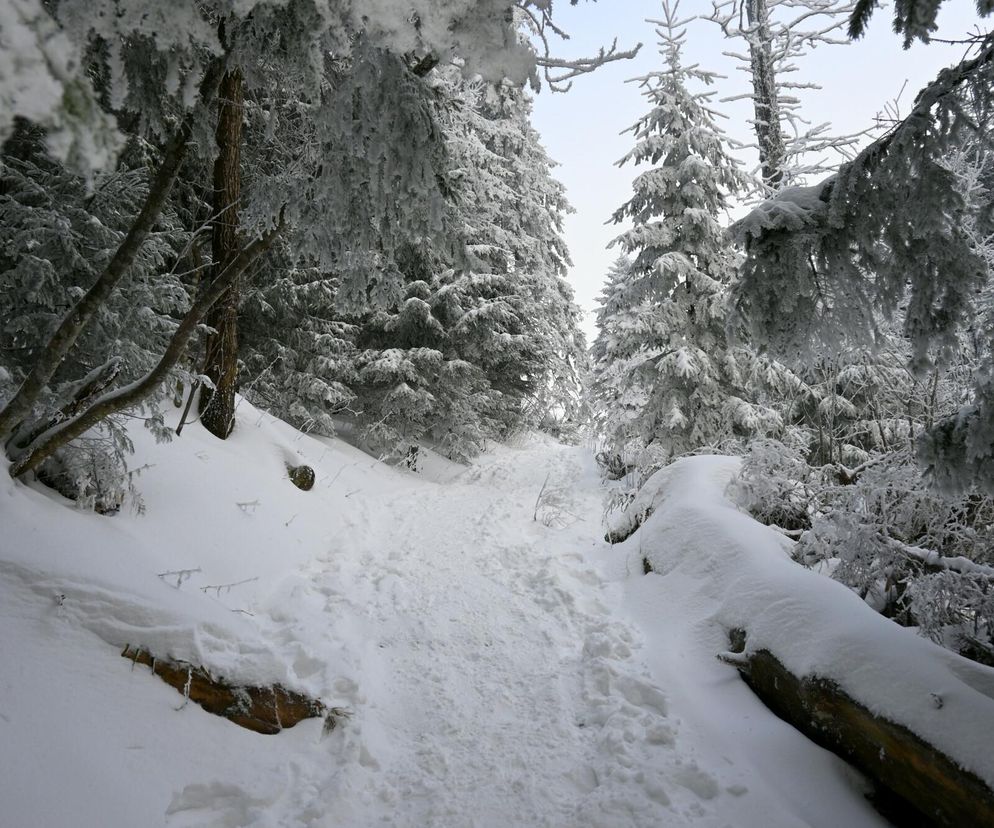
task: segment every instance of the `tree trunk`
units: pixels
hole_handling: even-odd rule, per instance
[[[772,38],[769,27],[769,12],[766,0],[747,0],[747,17],[751,31],[749,42],[756,132],[758,141],[763,182],[773,190],[779,189],[783,182],[786,151],[780,118],[780,111],[775,68],[772,53]]]
[[[907,728],[879,716],[848,695],[834,682],[817,677],[794,675],[766,649],[744,654],[746,634],[743,630],[732,630],[730,653],[719,654],[720,659],[736,667],[747,684],[772,711],[818,744],[835,753],[862,771],[879,787],[875,804],[898,825],[967,827],[994,824],[994,792],[977,776],[961,767],[935,747]],[[941,697],[935,696],[937,708],[942,706]]]
[[[148,193],[140,211],[113,257],[91,287],[66,315],[39,354],[31,370],[14,395],[0,411],[0,444],[5,443],[18,426],[30,415],[33,407],[83,331],[127,273],[163,208],[185,157],[192,132],[197,108],[193,107],[184,117],[165,149],[160,166],[150,183]],[[201,101],[209,100],[213,96],[220,74],[220,61],[213,61],[200,86]]]
[[[238,254],[238,213],[241,183],[240,155],[242,131],[244,90],[241,70],[233,69],[225,74],[220,86],[218,119],[215,137],[218,153],[213,170],[212,229],[213,279],[217,279]],[[229,435],[234,425],[235,388],[237,377],[238,343],[237,324],[240,295],[240,279],[236,278],[212,309],[206,322],[216,331],[208,336],[205,349],[204,373],[213,383],[213,389],[204,389],[201,395],[201,422],[213,434],[223,440]]]

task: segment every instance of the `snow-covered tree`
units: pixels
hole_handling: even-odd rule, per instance
[[[337,308],[338,279],[332,274],[293,259],[285,242],[270,252],[259,266],[264,270],[258,287],[248,292],[240,309],[240,362],[239,393],[255,405],[305,431],[328,435],[334,434],[337,416],[348,411],[355,397],[352,387],[354,376],[355,327],[346,321]]]
[[[805,79],[801,65],[805,56],[815,47],[849,42],[839,34],[856,5],[850,0],[712,0],[712,10],[708,19],[718,24],[726,37],[739,41],[747,48],[745,53],[728,53],[740,62],[739,68],[749,75],[752,92],[723,99],[729,101],[751,97],[754,110],[752,125],[757,141],[744,145],[758,152],[760,174],[765,190],[773,191],[801,183],[805,177],[834,169],[838,163],[852,157],[861,135],[833,135],[828,123],[813,124],[804,116],[798,94],[803,90],[819,89],[817,85]]]
[[[664,19],[657,23],[666,68],[637,79],[652,107],[631,129],[637,144],[619,163],[654,165],[635,179],[633,197],[613,214],[615,223],[631,221],[633,226],[612,242],[634,258],[625,280],[609,290],[615,329],[608,332],[614,352],[623,360],[621,386],[614,393],[631,406],[646,401],[633,425],[643,446],[651,446],[665,458],[739,435],[767,431],[780,426],[779,416],[750,390],[772,381],[795,381],[779,364],[759,362],[749,348],[728,345],[726,334],[726,296],[738,262],[720,224],[728,195],[747,187],[747,179],[726,151],[724,139],[709,104],[713,92],[688,90],[688,84],[711,85],[715,75],[695,66],[683,66],[679,55],[687,31],[676,15],[676,4],[663,2]]]
[[[480,366],[460,356],[453,328],[465,314],[460,307],[453,314],[453,303],[458,301],[444,276],[427,282],[418,280],[410,282],[405,300],[396,308],[376,313],[362,323],[357,340],[355,387],[364,439],[374,448],[392,456],[414,456],[419,445],[428,442],[453,459],[464,460],[481,452],[485,440],[498,434],[492,415],[500,405],[500,395],[492,388]]]
[[[17,35],[17,54],[5,52],[0,68],[0,99],[9,104],[0,121],[0,138],[8,135],[13,123],[7,113],[34,119],[47,130],[47,146],[60,157],[92,170],[110,163],[124,136],[149,148],[148,188],[116,248],[98,252],[104,263],[35,350],[29,367],[13,376],[0,415],[0,440],[6,442],[14,475],[39,467],[52,453],[104,419],[153,395],[188,353],[188,342],[209,310],[283,235],[297,257],[340,276],[338,295],[356,300],[403,295],[403,280],[391,257],[410,236],[438,230],[443,172],[429,149],[438,144],[421,91],[422,77],[440,62],[460,57],[466,71],[521,85],[541,68],[580,72],[625,55],[615,50],[569,68],[517,36],[516,7],[541,26],[550,22],[551,5],[527,0],[415,0],[404,5],[270,0],[248,4],[226,0],[184,0],[166,5],[150,0],[65,0],[50,4],[19,0],[0,19]],[[233,255],[215,256],[210,280],[202,280],[157,362],[134,383],[109,391],[27,443],[7,439],[29,421],[42,421],[53,378],[107,302],[133,272],[137,258],[170,204],[185,163],[212,161],[219,88],[240,75],[239,93],[270,122],[265,138],[280,132],[280,101],[293,101],[299,129],[282,155],[289,162],[272,168],[240,193],[236,244],[226,246]],[[215,203],[215,224],[229,208]]]
[[[356,404],[367,439],[380,450],[404,453],[423,439],[433,442],[454,457],[465,458],[479,451],[484,440],[526,425],[537,425],[553,413],[560,420],[573,414],[579,398],[578,370],[585,350],[578,328],[579,313],[564,278],[568,255],[561,234],[562,215],[568,210],[562,187],[551,175],[551,163],[529,122],[529,103],[511,84],[489,84],[481,78],[465,79],[454,67],[437,73],[435,92],[449,165],[447,179],[453,196],[443,216],[446,233],[412,244],[401,270],[407,282],[403,298],[357,319]]]
[[[563,186],[553,176],[555,164],[548,156],[530,122],[531,103],[522,92],[506,84],[492,86],[479,80],[461,81],[449,75],[454,106],[450,107],[446,129],[458,187],[457,220],[464,230],[469,270],[476,275],[483,302],[466,334],[480,338],[474,349],[491,382],[505,397],[509,427],[539,423],[552,409],[568,414],[576,406],[579,394],[578,374],[585,359],[585,346],[579,328],[579,310],[574,302],[572,289],[565,280],[570,257],[562,236],[562,221],[570,210]],[[503,318],[491,329],[482,324],[489,308]]]
[[[599,297],[596,318],[597,334],[591,347],[592,368],[589,395],[596,433],[620,454],[628,447],[638,446],[638,422],[648,402],[645,385],[630,382],[633,359],[640,362],[643,339],[651,334],[639,306],[626,302],[626,292],[631,276],[632,261],[623,253],[613,263]]]
[[[109,252],[122,240],[149,187],[144,148],[133,144],[123,154],[114,173],[95,172],[89,180],[52,159],[45,151],[43,132],[22,122],[7,143],[0,167],[0,224],[4,229],[0,258],[0,303],[5,308],[0,328],[0,399],[11,395],[32,364],[38,343],[56,326],[73,298],[83,294],[95,272],[103,266]],[[113,383],[134,381],[156,364],[187,304],[187,286],[179,274],[188,267],[191,237],[179,206],[164,210],[156,227],[135,258],[130,279],[99,310],[88,329],[77,340],[73,358],[62,363],[40,398],[40,416],[23,421],[10,438],[13,445],[29,444],[42,433],[77,414]],[[67,494],[85,503],[102,490],[102,508],[112,508],[117,496],[105,496],[108,490],[120,491],[124,456],[131,448],[119,421],[114,419],[69,450],[64,447],[44,469],[45,476]],[[157,430],[162,427],[154,414],[145,421]]]
[[[962,333],[970,328],[983,352],[971,401],[954,417],[936,425],[921,441],[922,457],[931,470],[932,479],[950,487],[967,487],[974,481],[994,486],[994,407],[989,387],[992,335],[980,325],[989,277],[988,259],[977,233],[990,209],[989,200],[971,197],[948,159],[971,141],[986,140],[994,72],[994,38],[980,39],[977,54],[946,71],[920,93],[910,114],[830,179],[809,188],[789,188],[738,223],[735,229],[749,252],[735,293],[738,312],[749,321],[757,341],[810,360],[814,352],[838,352],[849,343],[867,347],[880,338],[880,319],[902,314],[911,370],[922,380],[930,371],[955,364],[962,354]]]

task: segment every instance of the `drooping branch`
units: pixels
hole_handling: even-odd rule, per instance
[[[40,435],[18,455],[10,469],[11,477],[18,477],[35,469],[56,451],[94,426],[107,417],[139,403],[151,394],[165,379],[184,353],[188,341],[205,315],[236,279],[270,248],[285,226],[281,218],[280,222],[240,251],[224,270],[197,298],[179,324],[159,362],[142,378],[128,385],[100,397],[85,410],[69,420],[56,424]]]
[[[893,28],[896,33],[903,35],[903,45],[905,49],[909,48],[915,39],[926,43],[932,40],[931,35],[937,28],[937,15],[944,0],[901,0],[894,4]],[[874,12],[879,5],[879,0],[858,0],[855,4],[849,20],[848,33],[851,38],[856,39],[862,37]],[[978,0],[975,4],[978,14],[985,16],[994,11],[994,4],[989,0]]]
[[[790,351],[805,352],[816,342],[829,346],[873,335],[876,324],[867,311],[871,306],[890,313],[910,280],[912,298],[924,307],[907,330],[914,346],[912,366],[917,370],[929,365],[928,349],[938,346],[940,354],[953,351],[951,322],[962,320],[971,310],[974,285],[983,271],[961,221],[953,219],[965,209],[954,179],[941,162],[947,149],[978,127],[957,97],[963,88],[983,89],[994,71],[994,37],[988,35],[977,55],[943,71],[919,93],[909,114],[823,182],[807,188],[792,187],[760,205],[732,227],[732,234],[747,247],[748,256],[733,297],[738,312],[761,340]],[[931,221],[922,221],[919,198],[909,198],[906,193],[920,191],[929,199]],[[937,295],[932,289],[934,272],[944,273],[949,289]]]
[[[149,186],[149,190],[141,209],[114,255],[97,279],[66,315],[39,354],[32,368],[14,395],[0,411],[0,443],[6,442],[13,432],[30,414],[33,407],[82,332],[109,298],[116,287],[127,274],[163,209],[187,153],[199,107],[194,106],[184,116],[165,149],[161,163]],[[219,57],[211,62],[200,85],[200,102],[205,103],[213,98],[222,74],[223,62]]]

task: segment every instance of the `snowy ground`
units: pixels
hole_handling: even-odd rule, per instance
[[[515,447],[496,447],[467,471],[430,457],[422,474],[392,470],[339,442],[308,439],[245,405],[234,437],[221,444],[194,427],[166,447],[139,440],[147,514],[106,517],[76,513],[43,492],[0,481],[0,823],[4,826],[605,826],[867,826],[883,824],[862,798],[859,780],[845,766],[768,713],[728,667],[713,659],[725,633],[690,585],[683,591],[680,577],[643,576],[638,550],[603,543],[602,488],[588,452],[534,437]],[[238,680],[283,682],[348,711],[348,718],[329,735],[315,719],[271,738],[250,733],[183,702],[176,692],[118,655],[126,643],[202,663]],[[298,492],[285,478],[284,461],[312,462],[319,482],[311,493]],[[533,520],[543,482],[550,497]]]

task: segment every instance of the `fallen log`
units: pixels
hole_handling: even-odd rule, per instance
[[[187,700],[195,702],[209,713],[223,717],[236,724],[257,733],[272,735],[291,727],[305,719],[326,716],[326,729],[332,729],[335,724],[334,710],[329,710],[321,702],[276,684],[269,686],[247,686],[235,685],[212,675],[204,668],[179,661],[157,658],[143,648],[133,648],[129,645],[123,649],[122,656],[132,661],[132,665],[141,664],[149,667],[152,673],[180,692]]]
[[[902,825],[939,826],[971,826],[994,825],[994,792],[976,775],[962,768],[942,752],[906,727],[876,715],[846,693],[835,682],[815,676],[805,677],[793,675],[769,650],[745,651],[745,633],[741,630],[732,630],[730,652],[719,654],[721,660],[736,667],[747,684],[771,711],[823,747],[838,755],[860,770],[883,791],[881,809]],[[934,696],[935,707],[942,708],[942,697]]]

